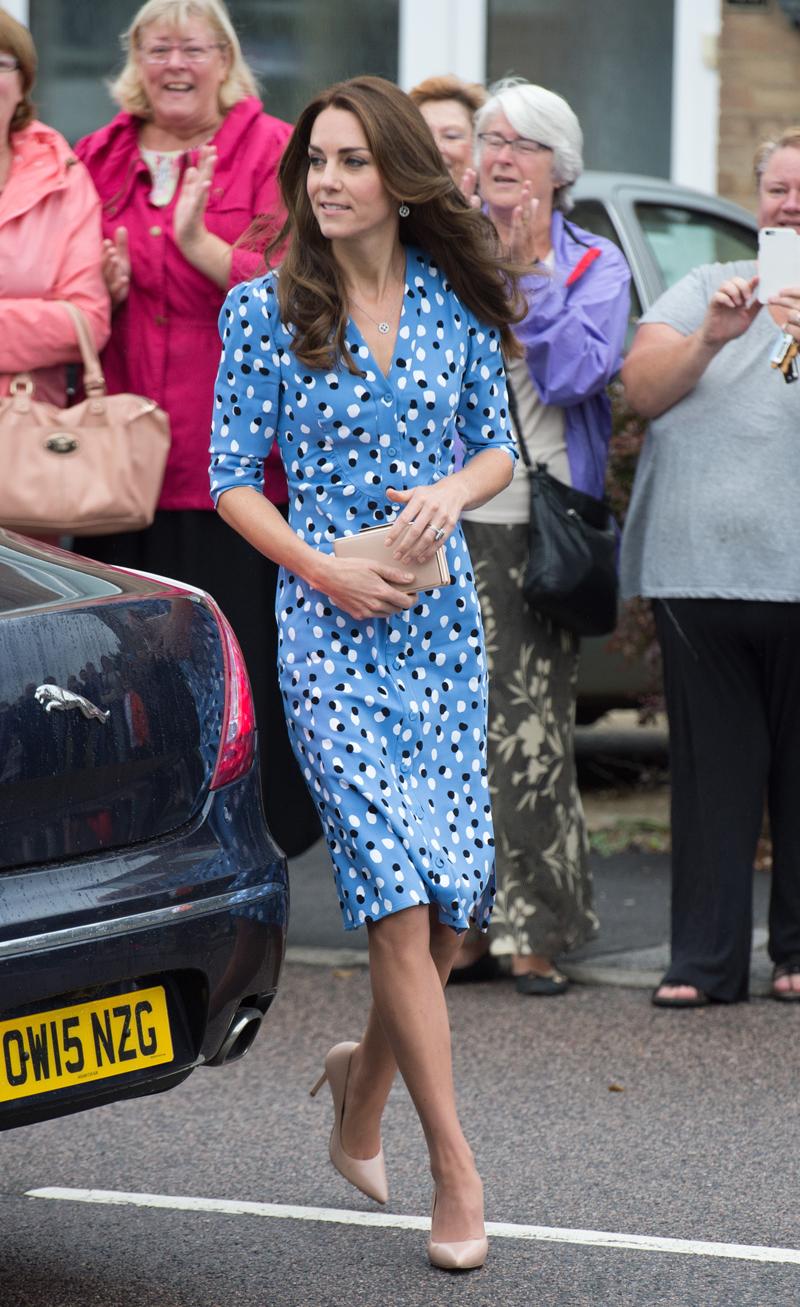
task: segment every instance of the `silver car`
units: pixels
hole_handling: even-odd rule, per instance
[[[757,223],[754,215],[731,201],[652,177],[602,172],[585,172],[574,188],[575,206],[569,218],[593,233],[611,239],[623,250],[632,272],[631,305],[626,349],[631,341],[640,316],[662,292],[699,264],[754,258],[757,251]],[[609,708],[634,703],[646,687],[645,668],[609,651],[606,638],[584,640],[578,687],[578,721],[591,722]]]

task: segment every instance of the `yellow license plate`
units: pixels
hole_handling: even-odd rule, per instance
[[[162,986],[146,989],[0,1022],[0,1103],[107,1078],[172,1061],[173,1051],[165,991]]]

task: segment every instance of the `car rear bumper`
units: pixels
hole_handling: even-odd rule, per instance
[[[4,1033],[16,1019],[96,1002],[108,996],[163,986],[172,1030],[174,1056],[166,1063],[87,1082],[44,1090],[31,1079],[31,1094],[0,1102],[0,1129],[171,1086],[217,1054],[240,1007],[265,1011],[275,993],[284,952],[288,907],[286,859],[270,838],[261,816],[256,767],[241,781],[211,795],[196,824],[165,839],[78,862],[24,869],[0,875],[0,1087],[3,1083]]]

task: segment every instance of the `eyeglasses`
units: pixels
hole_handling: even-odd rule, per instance
[[[533,155],[544,151],[548,151],[552,148],[531,139],[520,137],[508,138],[496,132],[478,133],[478,140],[483,143],[484,148],[492,152],[500,152],[505,145],[509,146],[515,154]]]
[[[214,50],[224,48],[222,43],[214,43],[210,45],[202,45],[175,43],[169,44],[159,44],[142,48],[140,52],[143,60],[149,64],[162,65],[167,63],[173,50],[177,50],[186,63],[196,65],[206,63],[211,57]]]
[[[12,56],[0,55],[0,74],[7,73],[11,73],[18,70],[20,67],[19,61]]]

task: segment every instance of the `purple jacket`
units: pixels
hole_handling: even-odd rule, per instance
[[[566,441],[572,485],[598,498],[603,494],[608,447],[611,430],[611,409],[605,388],[619,368],[630,308],[630,273],[624,256],[614,244],[569,222],[560,211],[554,211],[551,230],[555,264],[551,277],[534,274],[521,279],[521,289],[529,304],[529,314],[513,330],[524,347],[529,374],[543,403],[564,408]]]

